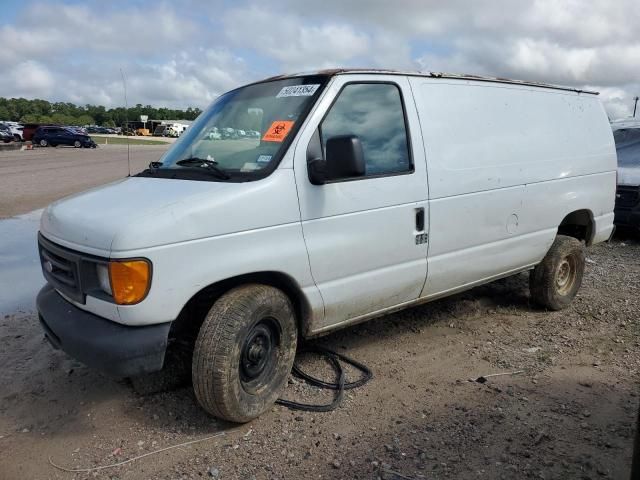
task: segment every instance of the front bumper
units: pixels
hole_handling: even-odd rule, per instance
[[[36,303],[41,325],[45,331],[45,335],[54,348],[61,349],[74,358],[91,367],[117,377],[130,377],[160,370],[163,365],[171,322],[141,327],[132,327],[116,323],[90,313],[78,308],[66,300],[47,283],[38,294]]]

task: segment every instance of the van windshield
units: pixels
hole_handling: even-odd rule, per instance
[[[618,161],[619,166],[635,166],[640,167],[640,128],[633,128],[631,129],[619,129],[614,132],[614,138],[616,146]]]
[[[153,167],[143,172],[139,176],[157,176],[163,178],[176,178],[218,181],[250,181],[265,177],[275,168],[319,95],[328,77],[315,75],[288,78],[249,85],[229,92],[218,98],[193,124]]]

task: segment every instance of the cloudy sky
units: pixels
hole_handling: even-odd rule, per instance
[[[104,1],[54,1],[0,0],[0,95],[118,106],[123,103],[120,67],[124,70],[128,83],[129,103],[180,107],[193,106],[204,107],[219,94],[243,83],[279,73],[340,66],[362,66],[493,75],[583,87],[599,90],[612,119],[630,115],[634,96],[640,94],[640,9],[636,0],[497,0],[493,1],[431,0],[342,0],[306,1],[302,0],[234,1],[192,0],[165,2],[154,0]]]

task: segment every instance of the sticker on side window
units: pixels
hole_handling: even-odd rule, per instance
[[[262,138],[263,141],[282,142],[285,138],[293,126],[295,121],[279,120],[275,120],[271,125]]]
[[[308,85],[298,85],[283,87],[280,91],[276,96],[276,98],[288,97],[305,96],[312,96],[320,86],[319,84],[310,84]]]

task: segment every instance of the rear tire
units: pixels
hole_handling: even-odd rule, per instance
[[[542,262],[531,271],[529,281],[531,297],[534,302],[551,310],[560,310],[569,306],[581,285],[584,272],[585,260],[585,247],[581,241],[573,237],[558,235]]]
[[[39,143],[40,146],[43,147],[47,147],[48,145],[48,143],[46,139],[41,139]]]
[[[200,404],[208,413],[225,420],[242,423],[252,420],[271,408],[285,385],[294,361],[297,341],[297,330],[294,309],[288,297],[281,291],[273,287],[255,284],[238,287],[225,294],[216,301],[205,318],[196,341],[193,357],[192,378],[195,394]]]
[[[82,146],[81,142],[79,140],[75,140],[73,146],[76,148],[81,148]]]

